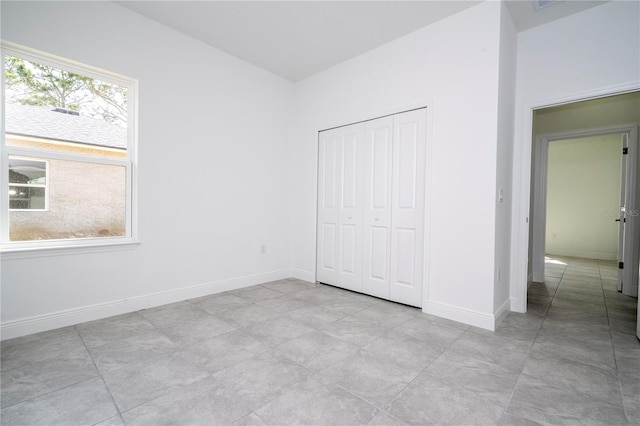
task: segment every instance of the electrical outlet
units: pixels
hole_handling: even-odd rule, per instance
[[[267,247],[264,243],[262,246],[261,244],[261,254],[263,254],[263,255],[267,253]]]

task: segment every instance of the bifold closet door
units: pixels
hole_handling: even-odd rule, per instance
[[[390,285],[391,221],[391,210],[393,135],[393,115],[365,122],[363,181],[364,185],[363,202],[364,211],[363,254],[363,292],[378,297],[386,299],[390,299]]]
[[[425,143],[426,109],[420,109],[321,132],[319,136],[317,281],[414,306],[422,306],[425,181]]]
[[[318,248],[317,277],[319,281],[356,291],[362,291],[362,214],[362,177],[364,124],[356,124],[322,132],[319,141],[319,181],[318,188],[319,194],[318,217]]]
[[[423,275],[425,198],[426,168],[426,109],[420,109],[399,114],[394,117],[392,181],[391,232],[391,253],[390,300],[414,306],[422,306]]]

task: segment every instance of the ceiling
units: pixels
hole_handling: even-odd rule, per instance
[[[153,1],[117,1],[120,5],[237,57],[295,82],[449,16],[480,3],[480,1],[462,0],[382,1]],[[536,11],[532,0],[515,0],[506,2],[518,31],[534,27],[607,2],[605,1],[562,1]]]

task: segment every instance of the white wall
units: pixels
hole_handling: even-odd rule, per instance
[[[294,184],[292,194],[292,261],[295,269],[305,277],[315,277],[315,243],[317,132],[324,129],[424,105],[428,105],[428,182],[427,254],[426,265],[427,293],[423,307],[425,311],[489,328],[494,326],[494,256],[495,238],[498,84],[501,4],[497,2],[487,2],[466,10],[300,82],[296,87],[300,123],[297,136],[291,147],[292,157],[298,159],[291,169]]]
[[[618,244],[618,225],[615,221],[619,209],[621,178],[622,138],[621,134],[613,134],[574,139],[553,141],[549,142],[547,171],[546,253],[567,256],[611,260],[617,260]]]
[[[528,233],[529,189],[531,157],[531,109],[615,92],[640,86],[640,2],[614,1],[568,17],[518,34],[518,46],[516,108],[513,181],[512,236],[511,292],[512,310],[526,311],[526,289]]]
[[[555,107],[542,109],[534,111],[533,130],[535,136],[540,136],[575,132],[608,127],[623,126],[640,122],[640,92],[635,92],[563,105]]]
[[[288,203],[287,187],[290,158],[286,139],[293,110],[293,84],[109,2],[2,2],[2,39],[41,50],[139,79],[139,246],[126,250],[17,259],[5,255],[2,260],[2,331],[5,338],[236,287],[289,276]],[[260,255],[260,245],[267,245],[267,255]]]
[[[517,34],[511,17],[505,4],[501,2],[500,43],[499,89],[498,108],[497,171],[496,192],[495,196],[496,204],[495,224],[496,228],[495,261],[494,314],[499,320],[508,313],[510,308],[509,287],[511,218],[512,182],[513,133],[514,129],[516,69],[517,55]]]

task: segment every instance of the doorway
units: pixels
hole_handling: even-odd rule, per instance
[[[571,134],[546,135],[536,138],[534,180],[532,211],[532,245],[531,256],[532,282],[543,282],[545,275],[545,255],[616,261],[619,266],[618,289],[627,296],[638,297],[638,268],[629,267],[637,257],[634,249],[635,221],[633,216],[636,209],[636,173],[637,131],[635,125],[596,131],[583,131]]]
[[[638,128],[640,121],[640,92],[634,92],[556,106],[539,108],[533,111],[533,134],[531,152],[531,183],[530,194],[528,263],[527,261],[528,282],[544,280],[546,235],[547,228],[545,222],[547,210],[545,190],[546,186],[546,164],[541,159],[546,157],[549,145],[565,140],[571,140],[582,137],[612,135],[617,134],[622,136],[622,143],[632,144],[628,147],[627,168],[631,162],[629,173],[636,181],[640,182],[639,171],[637,166],[639,157],[637,146]],[[614,221],[618,219],[627,226],[626,230],[620,228],[621,233],[628,236],[625,243],[628,248],[626,254],[620,254],[624,259],[615,259],[624,263],[625,272],[629,274],[626,279],[627,283],[632,282],[632,287],[627,286],[627,293],[637,297],[640,245],[640,230],[636,224],[640,202],[640,196],[635,188],[627,187],[626,192],[632,207],[627,206],[623,215],[619,210],[608,208],[601,212],[601,219]]]

